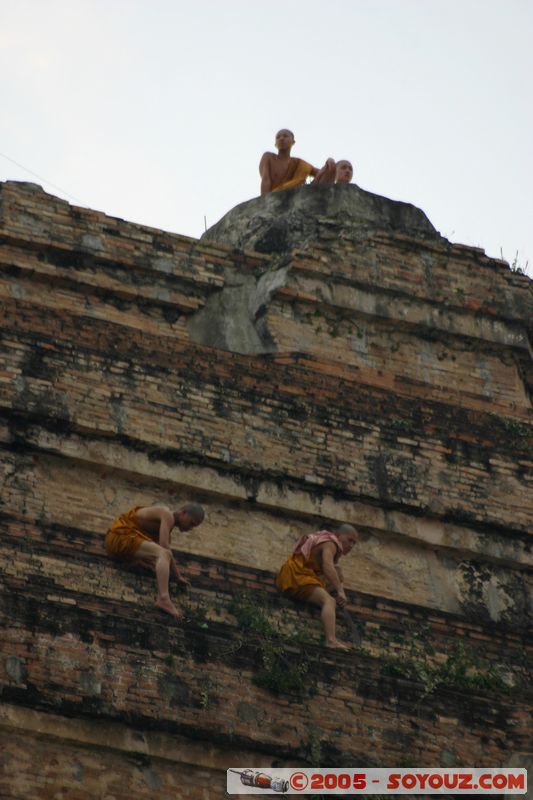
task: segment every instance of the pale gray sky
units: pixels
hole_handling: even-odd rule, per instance
[[[367,190],[422,207],[436,228],[450,240],[485,248],[489,255],[515,259],[533,275],[533,106],[530,98],[533,73],[533,0],[169,0],[0,0],[0,100],[3,123],[0,132],[0,178],[39,181],[47,191],[66,197],[65,191],[86,205],[129,220],[196,237],[202,233],[205,215],[210,226],[234,205],[259,194],[258,162],[263,151],[272,149],[276,129],[290,127],[297,137],[293,152],[320,167],[328,156],[351,159],[355,168],[354,181]],[[3,157],[8,156],[66,191],[36,179]]]

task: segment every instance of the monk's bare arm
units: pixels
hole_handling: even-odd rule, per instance
[[[171,552],[170,571],[173,576],[180,582],[184,584],[190,583],[183,577],[178,567],[170,546],[170,534],[175,523],[173,514],[168,507],[162,506],[152,506],[139,509],[136,514],[137,519],[142,527],[145,522],[148,527],[159,526],[159,545]]]
[[[334,559],[337,549],[333,542],[327,542],[319,546],[321,550],[322,567],[324,575],[333,588],[337,593],[337,603],[342,607],[346,604],[347,600],[344,590],[341,578],[337,568],[334,563]]]
[[[190,586],[190,581],[183,576],[179,569],[175,560],[174,556],[172,554],[170,566],[170,571],[174,578],[175,577],[178,582],[184,586]]]
[[[181,584],[190,584],[182,575],[178,567],[170,546],[170,541],[171,531],[175,523],[174,516],[168,507],[151,507],[154,513],[154,517],[159,519],[160,524],[159,529],[159,542],[160,546],[170,551],[171,555],[170,566],[170,572]]]
[[[333,542],[326,542],[319,546],[323,571],[324,575],[334,590],[339,591],[342,587],[334,562],[334,558],[337,548]]]
[[[173,514],[167,506],[152,506],[139,509],[136,514],[137,519],[142,528],[145,522],[148,531],[158,526],[159,530],[159,545],[166,549],[170,549],[170,533],[175,523]]]
[[[261,178],[261,195],[269,193],[272,189],[271,162],[275,155],[269,152],[265,152],[260,160],[259,170]]]

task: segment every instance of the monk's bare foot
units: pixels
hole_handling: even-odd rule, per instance
[[[181,620],[183,617],[182,613],[175,607],[169,598],[158,598],[155,603],[156,607],[169,614],[177,620]]]
[[[334,649],[338,649],[346,651],[348,651],[352,648],[350,646],[338,640],[334,640],[332,641],[326,642],[326,647]]]

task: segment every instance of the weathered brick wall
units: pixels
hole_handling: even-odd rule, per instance
[[[252,684],[252,674],[257,668],[257,650],[253,635],[234,633],[223,604],[229,588],[261,587],[265,576],[207,561],[184,560],[198,593],[204,595],[223,621],[168,627],[150,607],[151,580],[106,564],[100,571],[98,596],[94,593],[96,557],[87,555],[84,568],[70,577],[53,570],[37,550],[30,565],[22,560],[18,579],[8,576],[8,584],[13,591],[5,606],[9,621],[1,637],[4,660],[4,723],[12,729],[33,728],[20,713],[26,706],[59,715],[65,728],[64,717],[76,718],[82,728],[92,719],[99,718],[107,752],[116,726],[125,724],[141,733],[133,752],[156,732],[195,741],[202,738],[219,746],[218,769],[223,758],[234,764],[243,750],[252,759],[269,757],[293,764],[309,757],[318,746],[325,761],[342,765],[396,763],[443,763],[493,765],[527,748],[529,715],[522,701],[506,697],[503,705],[493,693],[466,694],[456,690],[441,690],[430,695],[422,685],[384,674],[381,661],[367,654],[330,656],[310,640],[303,650],[313,658],[307,678],[317,682],[318,695],[308,698],[293,696],[272,697]],[[364,643],[372,626],[389,634],[405,630],[407,617],[428,622],[443,639],[463,634],[482,647],[499,646],[480,626],[450,624],[444,615],[426,615],[422,609],[377,602],[373,608],[367,598],[354,596],[352,605],[365,623]],[[145,748],[145,766],[160,773],[161,749]],[[177,751],[166,757],[186,763],[179,738]],[[504,631],[499,645],[507,651],[512,642]],[[59,775],[65,775],[65,752],[56,767]],[[302,656],[302,645],[291,649],[296,663]],[[80,733],[63,731],[62,736],[76,740]],[[59,549],[62,536],[55,535],[55,547]]]
[[[504,765],[532,750],[526,682],[531,606],[531,357],[531,282],[474,248],[426,242],[386,231],[358,244],[336,237],[283,260],[287,279],[272,292],[260,314],[273,346],[270,354],[244,355],[200,343],[191,320],[243,277],[253,282],[280,261],[142,227],[74,207],[29,186],[3,183],[0,187],[0,290],[3,322],[0,372],[2,608],[3,772],[0,794],[6,797],[152,797],[219,798],[227,766],[305,763],[392,765]],[[174,542],[193,584],[188,622],[173,628],[152,608],[153,578],[109,563],[102,550],[103,536],[112,517],[135,504],[196,498],[207,505],[208,519],[197,531]],[[272,576],[301,531],[346,519],[360,525],[364,538],[343,567],[361,640],[357,654],[329,654],[320,646],[320,622],[312,612],[279,602]],[[244,591],[254,593],[282,630],[307,626],[309,641],[286,645],[288,664],[309,658],[309,678],[317,695],[273,694],[252,683],[262,659],[256,633],[243,632],[231,607]],[[420,667],[449,663],[464,644],[472,659],[497,672],[501,682],[425,685]],[[36,758],[28,762],[29,740]]]

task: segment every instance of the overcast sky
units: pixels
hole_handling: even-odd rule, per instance
[[[259,194],[258,162],[263,151],[273,149],[275,131],[289,126],[297,136],[293,153],[320,167],[327,157],[351,159],[356,183],[367,190],[422,207],[436,228],[451,241],[483,247],[489,255],[515,260],[533,276],[533,0],[75,0],[0,0],[0,178],[40,182],[47,191],[118,217],[195,237],[216,221],[233,206]],[[8,160],[6,156],[47,179],[39,180]]]

